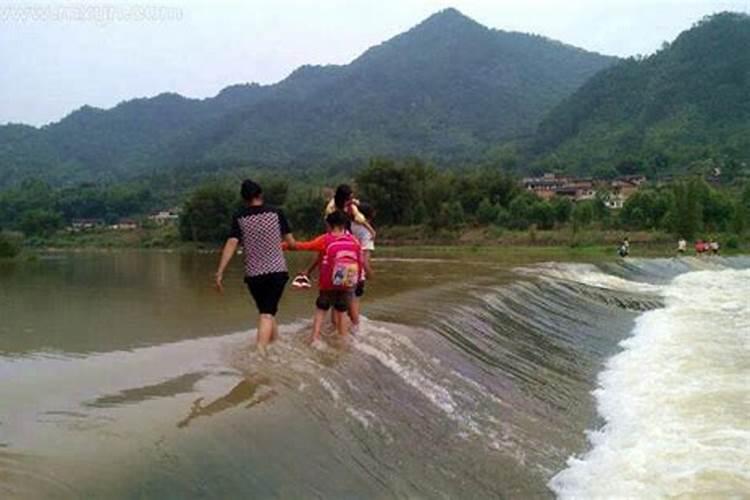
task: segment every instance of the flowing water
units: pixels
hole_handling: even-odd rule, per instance
[[[377,279],[368,284],[362,329],[350,345],[339,345],[333,336],[319,350],[307,346],[314,292],[286,292],[280,313],[281,337],[267,360],[259,360],[251,348],[255,316],[236,266],[227,278],[228,292],[221,298],[210,287],[217,256],[129,252],[108,254],[55,254],[35,262],[0,262],[0,498],[393,498],[453,498],[750,497],[750,258],[632,260],[594,264],[535,263],[483,258],[381,258],[376,261]],[[295,256],[294,269],[304,266],[304,258]]]

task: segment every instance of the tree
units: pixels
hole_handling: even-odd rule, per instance
[[[406,168],[399,167],[391,160],[373,159],[368,166],[357,175],[356,180],[357,187],[364,198],[377,207],[379,219],[384,224],[395,225],[412,223],[415,206],[419,201],[419,192],[414,178]]]
[[[493,169],[482,169],[478,175],[478,186],[486,197],[493,203],[507,208],[510,202],[518,193],[519,189],[517,181],[513,176],[506,174],[499,170]]]
[[[63,224],[63,220],[60,214],[52,211],[41,209],[36,209],[24,213],[21,218],[20,228],[26,236],[34,236],[47,237],[51,235],[56,231],[61,228]]]
[[[435,218],[431,219],[435,228],[444,228],[455,229],[465,223],[465,216],[463,208],[459,201],[454,201],[452,202],[444,202],[441,206],[440,210]]]
[[[548,202],[541,200],[532,203],[529,214],[529,219],[531,223],[536,225],[540,229],[552,229],[555,221],[555,212],[551,205]]]
[[[276,178],[261,180],[260,184],[263,190],[264,201],[268,204],[277,207],[283,206],[286,202],[289,186],[288,181],[287,180]]]
[[[0,230],[0,258],[10,258],[14,257],[20,253],[20,246],[19,242],[8,234]]]
[[[733,204],[733,211],[732,216],[730,222],[730,230],[736,235],[742,235],[747,227],[748,217],[748,212],[741,202],[738,201]]]
[[[192,193],[184,204],[179,226],[181,237],[185,240],[200,242],[219,242],[226,238],[230,231],[232,213],[238,205],[239,200],[234,192],[221,185],[211,184],[199,188]]]
[[[631,228],[654,229],[660,227],[665,216],[670,209],[670,199],[667,194],[654,190],[640,190],[627,199],[620,214],[620,221],[626,226]]]
[[[703,220],[704,224],[708,230],[717,231],[725,231],[734,213],[734,207],[733,200],[726,193],[712,189],[709,189],[702,201],[703,207]]]
[[[581,227],[588,226],[594,219],[594,208],[592,204],[586,201],[575,204],[573,211],[573,218],[576,223]]]
[[[510,215],[510,226],[517,229],[525,229],[530,225],[531,211],[532,207],[537,200],[536,196],[524,191],[517,196],[510,202],[508,210]]]
[[[690,182],[680,182],[673,185],[673,201],[667,219],[667,223],[671,231],[677,235],[689,240],[694,238],[697,233],[702,230],[703,222],[701,199],[701,191],[696,183],[692,181]]]
[[[326,201],[319,193],[311,192],[306,193],[294,193],[289,199],[285,208],[287,216],[293,231],[300,231],[307,234],[313,234],[318,233],[324,230],[323,217],[323,211]]]
[[[564,224],[569,221],[573,210],[573,204],[568,198],[555,196],[551,199],[550,204],[553,210],[555,221],[560,224]]]
[[[484,225],[493,224],[497,221],[498,213],[499,206],[491,203],[489,199],[484,198],[480,203],[477,209],[476,216],[477,222]]]

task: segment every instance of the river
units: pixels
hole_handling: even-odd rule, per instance
[[[750,492],[750,258],[612,260],[595,264],[537,262],[532,258],[499,259],[446,253],[439,258],[391,251],[375,260],[376,279],[368,284],[362,329],[348,346],[339,346],[332,337],[320,350],[306,345],[315,293],[288,290],[280,307],[281,338],[267,360],[258,359],[252,349],[255,316],[236,261],[226,276],[227,292],[221,297],[210,286],[218,255],[157,252],[55,253],[33,261],[0,262],[0,497],[5,498],[479,498],[744,497]],[[290,268],[302,268],[310,256],[294,255]]]

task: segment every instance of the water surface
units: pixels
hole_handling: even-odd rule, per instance
[[[227,294],[219,297],[210,285],[217,255],[146,252],[53,254],[35,262],[2,262],[0,270],[0,496],[14,498],[65,498],[398,497],[510,497],[591,496],[747,493],[747,386],[748,318],[742,295],[748,262],[741,259],[612,261],[598,264],[544,264],[520,255],[504,260],[461,255],[430,258],[390,252],[376,261],[377,276],[368,286],[362,331],[349,346],[339,346],[332,337],[322,350],[307,347],[314,292],[287,291],[281,306],[282,337],[269,360],[259,360],[251,349],[255,314],[236,265],[226,274]],[[708,470],[691,484],[678,480],[700,465]],[[720,335],[703,335],[713,327],[698,327],[697,319],[713,318]],[[676,451],[676,435],[702,444]],[[310,255],[294,255],[291,269],[304,268]],[[656,489],[638,489],[656,480],[647,470],[661,470]],[[687,406],[663,410],[676,399],[677,390]],[[660,466],[682,458],[684,467]],[[698,289],[706,300],[692,303]],[[692,425],[697,418],[717,425]]]

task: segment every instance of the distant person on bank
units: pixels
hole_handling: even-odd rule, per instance
[[[720,251],[720,245],[718,241],[715,239],[713,237],[708,245],[708,250],[714,255],[718,255]]]
[[[686,253],[687,249],[687,243],[685,239],[681,237],[678,241],[677,252],[678,255],[683,255]]]
[[[618,248],[618,255],[622,258],[628,257],[630,253],[630,245],[629,238],[625,237]]]
[[[241,195],[246,205],[233,217],[231,230],[226,241],[215,277],[215,284],[218,291],[223,294],[223,274],[241,242],[243,250],[245,282],[256,304],[259,314],[257,333],[257,348],[262,355],[266,355],[268,344],[276,339],[278,332],[278,325],[275,318],[280,300],[289,277],[286,262],[281,246],[282,241],[291,249],[296,248],[296,243],[286,218],[281,210],[265,205],[261,186],[250,180],[245,180],[241,187]]]

